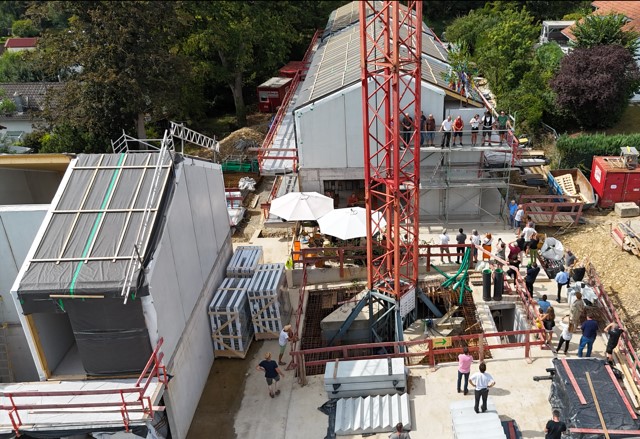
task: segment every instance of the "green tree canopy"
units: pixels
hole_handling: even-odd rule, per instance
[[[68,126],[70,130],[85,132],[92,138],[107,141],[119,136],[123,130],[130,132],[136,131],[139,138],[145,138],[144,123],[146,114],[156,119],[181,114],[181,91],[188,86],[188,69],[174,47],[181,30],[181,21],[176,9],[177,3],[170,1],[93,1],[89,2],[61,1],[34,5],[31,14],[35,17],[48,19],[49,15],[60,16],[62,10],[70,15],[68,28],[62,31],[50,29],[44,33],[38,53],[40,65],[49,74],[63,74],[65,85],[60,92],[48,97],[44,117],[55,126]]]
[[[639,47],[638,39],[640,36],[637,32],[631,31],[625,31],[622,29],[627,21],[626,17],[622,14],[613,14],[603,15],[592,14],[587,16],[582,20],[577,22],[573,30],[576,40],[572,45],[577,48],[590,48],[601,45],[619,45],[626,48],[634,57]]]
[[[11,27],[12,34],[17,37],[34,37],[38,35],[40,31],[34,24],[32,20],[28,19],[18,20],[14,21]]]
[[[185,52],[194,60],[198,72],[206,81],[221,82],[228,86],[233,96],[238,126],[246,125],[246,108],[244,96],[244,85],[265,72],[271,73],[285,62],[292,45],[299,38],[292,25],[297,9],[289,2],[253,2],[219,1],[217,2],[191,2],[185,6],[193,18],[191,32],[184,45]]]

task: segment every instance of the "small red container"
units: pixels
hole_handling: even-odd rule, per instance
[[[282,104],[285,96],[290,88],[292,79],[284,77],[273,77],[257,87],[257,91],[259,102],[259,111],[267,113],[276,112],[278,107]]]
[[[598,205],[603,208],[612,208],[616,202],[634,202],[640,205],[640,167],[633,169],[626,168],[620,157],[609,157],[595,156],[593,158],[590,182],[599,199]]]

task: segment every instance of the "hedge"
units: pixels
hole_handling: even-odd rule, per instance
[[[556,148],[560,156],[559,168],[584,168],[591,170],[592,160],[593,156],[619,156],[621,147],[631,146],[640,149],[640,134],[626,134],[616,135],[594,134],[571,137],[564,135],[560,136],[556,143]]]

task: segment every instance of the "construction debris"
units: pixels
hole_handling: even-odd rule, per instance
[[[611,235],[613,239],[622,249],[639,257],[640,257],[640,234],[633,229],[629,223],[619,223],[611,229]]]

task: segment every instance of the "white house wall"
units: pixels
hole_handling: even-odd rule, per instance
[[[0,122],[1,125],[5,126],[7,131],[22,131],[25,133],[30,133],[34,131],[36,125],[42,124],[43,120],[42,119],[30,120],[19,120],[3,118]]]
[[[34,381],[38,379],[38,374],[14,303],[10,293],[11,288],[24,261],[48,209],[49,205],[24,205],[20,206],[0,206],[0,213],[0,274],[0,295],[2,299],[2,321],[7,324],[7,346],[15,381]]]
[[[166,215],[166,223],[149,270],[150,297],[144,309],[152,343],[160,337],[164,338],[163,350],[168,371],[173,377],[165,394],[165,399],[172,436],[179,439],[185,438],[213,361],[213,350],[207,308],[215,289],[224,277],[224,270],[231,256],[230,229],[224,192],[224,183],[221,169],[219,165],[186,159],[179,167],[176,175],[175,192]]]

